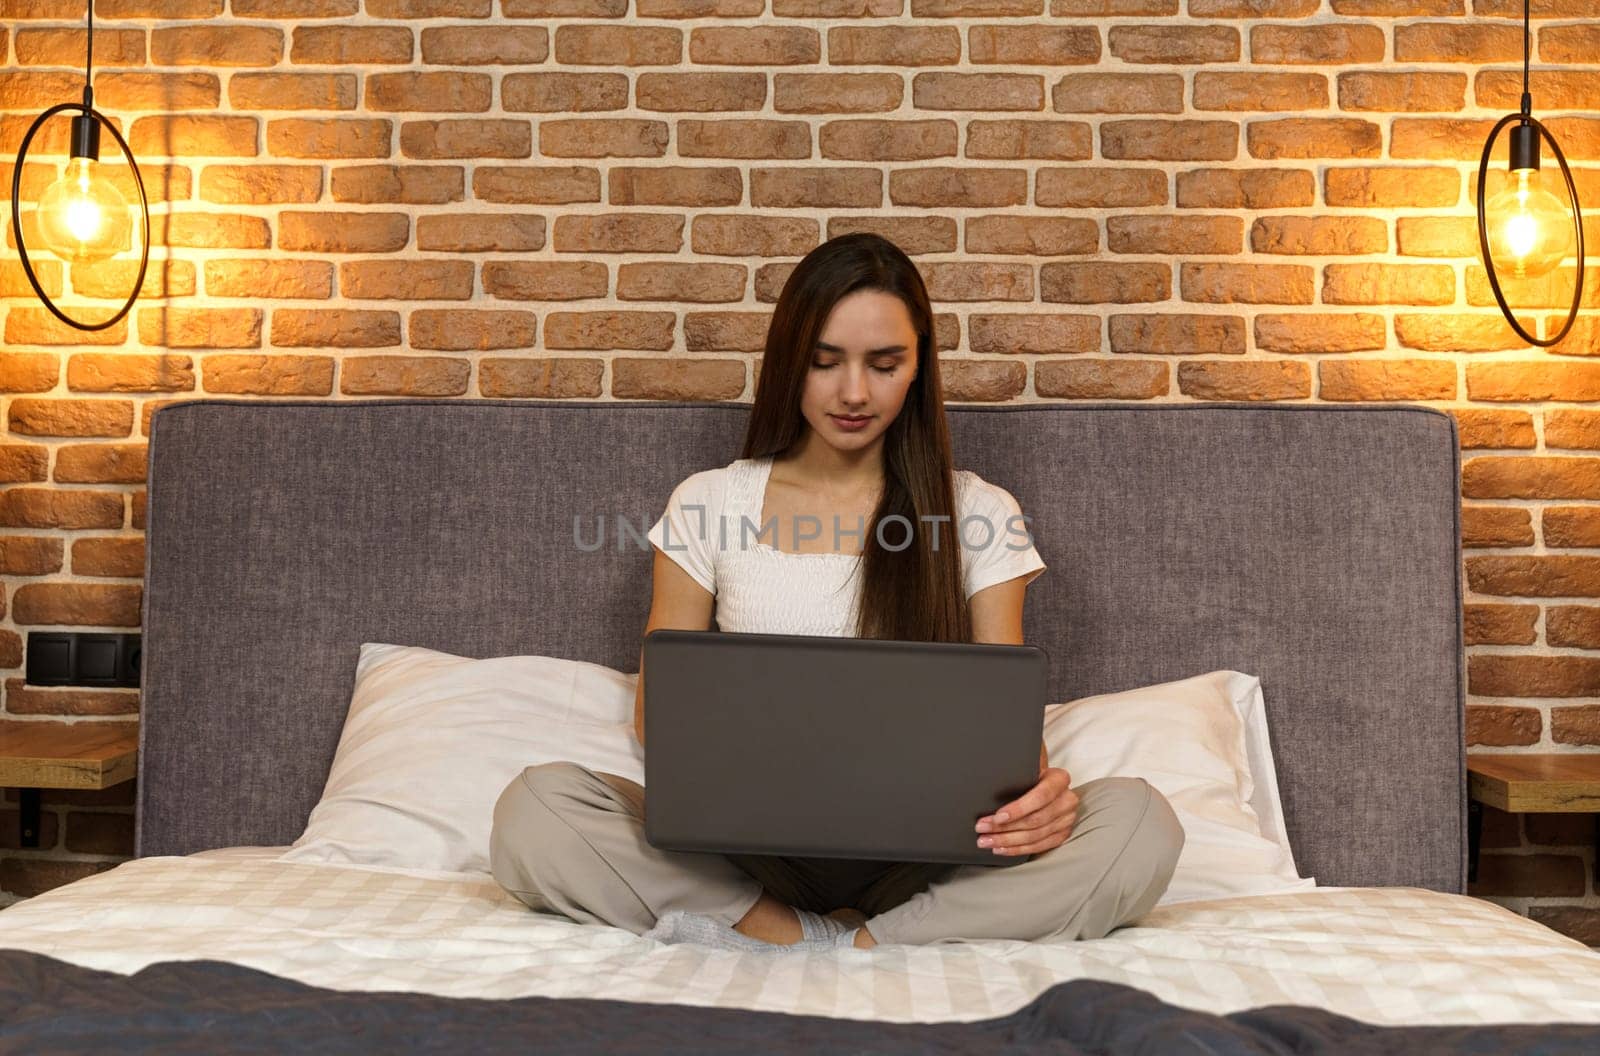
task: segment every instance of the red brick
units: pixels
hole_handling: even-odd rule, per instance
[[[1152,168],[1105,168],[1076,166],[1069,168],[1043,167],[1036,171],[1034,204],[1041,207],[1092,208],[1109,208],[1165,205],[1167,201],[1167,177],[1161,170]]]
[[[1350,118],[1287,118],[1276,120],[1252,121],[1247,128],[1248,149],[1251,156],[1264,159],[1303,158],[1378,157],[1381,151],[1381,132],[1374,122]]]
[[[1314,269],[1305,265],[1274,264],[1195,263],[1180,263],[1180,282],[1183,300],[1217,303],[1308,304],[1314,301]]]
[[[612,360],[611,394],[618,399],[693,400],[731,400],[741,395],[745,389],[746,367],[741,361],[724,359],[677,359],[655,360],[619,357]]]
[[[282,157],[321,158],[384,158],[389,156],[393,129],[391,121],[385,119],[339,118],[319,119],[286,118],[267,121],[267,146],[270,154]]]
[[[445,357],[375,355],[352,357],[344,360],[341,373],[341,393],[348,395],[459,396],[466,393],[471,372],[470,360]]]
[[[274,27],[235,24],[226,26],[205,25],[152,28],[150,42],[150,57],[152,64],[165,66],[192,65],[211,67],[258,67],[275,65],[283,58],[283,32]]]
[[[1112,352],[1172,355],[1211,354],[1242,354],[1246,351],[1244,319],[1230,316],[1167,313],[1158,315],[1114,314],[1109,318],[1109,341]]]
[[[1455,298],[1455,276],[1452,267],[1440,264],[1376,264],[1328,264],[1324,271],[1322,298],[1328,304],[1409,304],[1439,305],[1452,303]]]
[[[139,260],[110,259],[91,265],[73,265],[72,282],[74,291],[89,297],[113,298],[120,304],[133,291],[138,273]],[[188,260],[147,260],[143,280],[139,285],[139,297],[160,298],[192,295],[196,292],[194,264]]]
[[[254,348],[260,346],[263,311],[255,308],[201,308],[153,307],[137,309],[140,342],[145,345],[174,348]]]
[[[970,158],[1070,160],[1087,160],[1093,156],[1093,134],[1091,126],[1084,122],[998,119],[994,120],[972,119],[967,124],[966,156]]]
[[[814,28],[796,25],[755,25],[751,26],[703,26],[690,29],[688,56],[690,62],[713,65],[749,65],[766,66],[815,64],[821,60],[821,36]]]
[[[779,113],[859,113],[897,111],[903,102],[905,83],[901,75],[890,73],[808,73],[787,72],[773,74],[773,110]],[[766,80],[758,75],[707,73],[691,74],[640,74],[636,90],[641,108],[664,110],[689,109],[703,110],[756,110],[762,108],[766,95]],[[704,83],[723,86],[720,99],[705,90]]]
[[[1539,611],[1538,605],[1467,604],[1464,608],[1464,638],[1467,645],[1485,644],[1532,645],[1537,641],[1535,626]]]
[[[828,62],[830,66],[864,65],[909,67],[935,65],[953,66],[959,63],[961,52],[961,31],[953,26],[872,25],[831,27],[828,31]],[[992,58],[977,59],[979,26],[970,30],[974,35],[972,61],[996,61]],[[997,47],[1006,47],[990,34],[982,45],[989,54]]]
[[[542,26],[511,26],[498,24],[482,26],[432,26],[421,30],[422,59],[425,63],[450,66],[473,65],[498,65],[519,66],[543,63],[549,56],[549,38],[547,29]]]
[[[121,528],[124,518],[122,494],[103,491],[68,490],[52,487],[12,487],[0,492],[0,526],[62,530]],[[7,693],[7,708],[14,713],[21,713],[20,702],[12,691]]]
[[[977,169],[965,167],[924,165],[890,172],[889,200],[896,205],[944,208],[1002,207],[1027,204],[1028,173],[1014,169]]]
[[[492,100],[492,78],[489,74],[448,71],[424,71],[418,72],[372,73],[366,76],[366,107],[378,111],[479,112],[488,110]]]
[[[514,359],[486,358],[480,360],[479,391],[484,397],[515,398],[592,398],[601,395],[604,364],[601,360],[585,358],[533,358],[519,357]],[[743,378],[741,368],[740,375],[741,391]]]
[[[957,247],[957,226],[954,218],[943,216],[863,216],[837,215],[828,220],[826,237],[831,238],[860,231],[870,231],[889,239],[909,255],[955,251]],[[946,315],[952,331],[948,347],[953,348],[958,345],[954,315]],[[936,336],[943,334],[941,316],[935,315]]]
[[[410,63],[413,59],[413,36],[410,28],[391,26],[302,26],[293,28],[290,55],[291,63],[361,66]]]
[[[206,392],[252,395],[301,396],[330,396],[333,388],[334,361],[331,357],[287,355],[215,355],[206,357],[203,366]]]
[[[991,313],[975,314],[969,318],[969,347],[972,352],[998,354],[1056,354],[1098,352],[1101,346],[1101,328],[1099,318],[1093,315],[1067,314],[1045,314],[1028,312],[1008,314]]]
[[[129,400],[104,399],[37,398],[20,397],[10,400],[8,426],[12,433],[20,435],[124,437],[131,433],[133,404]],[[0,571],[8,568],[4,559],[8,552],[0,550]]]
[[[14,44],[16,60],[20,65],[35,65],[77,67],[84,63],[87,31],[80,28],[19,28],[15,31]],[[145,33],[140,30],[107,29],[101,26],[95,34],[94,62],[96,68],[136,65],[143,65],[145,58]],[[95,87],[98,98],[100,85],[97,77]],[[0,13],[10,15],[9,11],[0,9]]]
[[[1099,248],[1099,229],[1095,221],[1080,217],[1000,215],[973,216],[966,220],[964,246],[968,253],[1051,256],[1095,253]]]
[[[1115,361],[1096,358],[1082,361],[1041,361],[1035,366],[1034,385],[1035,393],[1043,398],[1106,400],[1152,399],[1168,394],[1170,368],[1160,361]]]
[[[1198,110],[1260,111],[1272,112],[1324,109],[1330,104],[1326,77],[1318,73],[1288,73],[1199,71],[1194,74],[1193,105]]]
[[[555,61],[561,65],[588,65],[606,67],[650,65],[676,65],[683,61],[683,32],[675,27],[653,26],[566,25],[557,26],[554,41]]]
[[[1102,155],[1107,159],[1168,160],[1233,160],[1238,154],[1238,124],[1230,121],[1180,120],[1120,120],[1104,122],[1101,126]]]
[[[53,479],[59,482],[80,483],[140,483],[144,481],[147,458],[146,444],[130,443],[119,444],[99,442],[98,443],[64,444],[57,447]]]
[[[212,297],[311,298],[329,298],[332,293],[332,263],[320,261],[276,259],[266,260],[224,259],[204,262],[206,291]]]
[[[1325,175],[1325,196],[1329,205],[1380,208],[1396,206],[1438,207],[1455,205],[1460,200],[1461,182],[1459,173],[1453,169],[1433,166],[1421,167],[1339,167],[1327,169]]]
[[[1335,353],[1382,350],[1387,344],[1387,329],[1383,316],[1369,313],[1306,313],[1282,314],[1264,313],[1254,317],[1255,343],[1261,350],[1284,353]]]
[[[332,74],[236,73],[229,80],[229,103],[236,109],[275,110],[354,109],[358,100],[355,74]]]
[[[272,313],[271,344],[280,347],[383,347],[399,345],[401,341],[400,314],[392,311],[333,309],[300,309],[278,308]]]
[[[427,309],[413,312],[410,317],[409,329],[410,347],[418,349],[453,351],[483,351],[495,349],[534,347],[537,329],[535,312],[514,310],[483,310]]]
[[[305,212],[286,210],[279,214],[279,249],[293,251],[352,253],[371,253],[390,252],[404,248],[410,239],[410,214],[399,212]]]
[[[675,312],[635,310],[593,310],[578,312],[558,311],[549,313],[546,318],[545,345],[546,349],[587,349],[606,350],[629,349],[664,351],[671,349],[674,342]]]
[[[1309,170],[1253,168],[1249,169],[1198,169],[1179,172],[1177,176],[1177,205],[1186,208],[1257,209],[1310,206],[1315,200],[1315,177]]]
[[[1108,247],[1112,252],[1123,253],[1188,255],[1201,254],[1238,254],[1243,243],[1243,220],[1234,216],[1174,215],[1155,215],[1113,216],[1106,219]]]
[[[1461,511],[1461,539],[1463,547],[1509,547],[1532,546],[1535,542],[1530,511],[1520,508],[1484,506],[1465,506]],[[1528,606],[1535,611],[1537,607]]]
[[[1040,282],[1041,300],[1048,302],[1085,303],[1136,303],[1168,300],[1172,293],[1171,266],[1163,262],[1114,263],[1108,262],[1061,262],[1040,265]]]
[[[1255,401],[1305,399],[1311,397],[1311,382],[1309,364],[1293,361],[1230,362],[1213,360],[1185,361],[1178,365],[1177,380],[1179,392],[1195,398],[1229,401]]]
[[[201,170],[199,195],[202,199],[214,202],[256,204],[278,204],[316,201],[320,197],[322,185],[322,169],[316,166],[274,165],[209,165]]]
[[[968,30],[969,62],[1020,65],[1060,66],[1092,64],[1101,58],[1100,36],[1095,28],[1088,26],[1055,26],[1038,23],[1026,25],[975,25]],[[849,30],[829,30],[829,62],[837,62],[834,56],[835,35]],[[901,27],[881,27],[885,36],[902,32]],[[958,32],[951,27],[952,37]]]
[[[339,266],[339,286],[342,297],[357,299],[466,300],[473,296],[475,269],[473,262],[460,260],[363,260],[342,262]]]
[[[97,106],[120,110],[217,110],[222,100],[222,83],[217,74],[150,74],[121,69],[120,72],[94,73],[94,101]],[[106,142],[102,147],[102,157],[106,157],[104,150],[116,148],[114,142]]]
[[[1457,419],[1460,443],[1463,450],[1471,448],[1535,448],[1536,440],[1531,415],[1523,411],[1486,410],[1482,409],[1458,409],[1451,412]]]
[[[185,355],[112,353],[75,353],[68,359],[67,388],[74,391],[109,391],[132,392],[184,391],[194,389],[192,358]]]
[[[1143,113],[1183,113],[1184,77],[1175,73],[1093,73],[1065,74],[1052,86],[1051,105],[1058,112]]]
[[[1465,106],[1466,74],[1457,73],[1352,71],[1338,74],[1338,96],[1340,109],[1355,111],[1455,111]]]
[[[128,140],[133,153],[140,159],[166,157],[190,159],[213,156],[254,156],[258,154],[258,123],[256,118],[245,116],[162,115],[137,118],[131,125]]]
[[[445,119],[434,121],[407,121],[401,126],[400,143],[401,152],[405,157],[433,159],[473,158],[524,158],[532,155],[532,133],[529,121],[510,119]]]
[[[339,166],[331,173],[330,194],[334,201],[366,203],[439,204],[464,200],[464,169],[457,166],[390,165]]]
[[[1325,359],[1318,363],[1319,395],[1322,399],[1347,402],[1381,400],[1401,401],[1454,400],[1457,394],[1456,366],[1448,360],[1405,360],[1385,359]]]
[[[1033,299],[1033,271],[1028,265],[971,261],[925,263],[922,268],[930,298],[935,301],[1028,301]]]
[[[1322,255],[1341,255],[1382,253],[1388,250],[1387,225],[1380,218],[1360,216],[1301,216],[1278,215],[1258,217],[1252,224],[1250,246],[1257,253]]]
[[[50,582],[24,584],[14,591],[12,617],[18,625],[77,625],[90,627],[131,628],[139,626],[141,587],[137,584],[114,584]]]
[[[545,240],[545,217],[533,214],[490,213],[486,214],[435,214],[419,216],[417,220],[417,249],[427,251],[462,252],[491,252],[536,251],[543,247]]]
[[[1382,63],[1386,46],[1383,32],[1377,25],[1363,24],[1350,25],[1326,24],[1300,26],[1264,24],[1252,26],[1250,31],[1251,61],[1257,64],[1302,64],[1323,66],[1345,63]],[[1409,27],[1396,27],[1397,37],[1401,30]]]
[[[608,292],[608,268],[597,261],[516,260],[511,261],[487,261],[483,266],[483,289],[486,294],[501,299],[555,301],[605,297]]]
[[[752,111],[762,109],[767,98],[767,79],[762,73],[689,71],[680,73],[642,72],[636,75],[635,94],[638,108],[648,111],[689,111],[726,114],[735,111]],[[774,75],[774,110],[785,112],[785,93],[796,77],[829,77],[852,78],[888,76],[848,74],[830,75],[806,75],[780,73]],[[899,77],[892,77],[897,89],[904,87]]]
[[[1230,26],[1215,25],[1120,25],[1111,27],[1108,32],[1108,49],[1111,55],[1130,63],[1152,63],[1192,65],[1210,62],[1238,62],[1242,56],[1238,30]]]

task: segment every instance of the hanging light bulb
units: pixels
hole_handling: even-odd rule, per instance
[[[1519,279],[1539,277],[1551,271],[1567,256],[1572,244],[1571,209],[1541,184],[1537,161],[1537,132],[1530,126],[1515,126],[1511,132],[1512,156],[1517,161],[1521,139],[1527,138],[1532,147],[1522,147],[1523,160],[1531,154],[1534,165],[1512,168],[1509,184],[1485,204],[1491,258],[1498,274]]]
[[[1567,160],[1549,129],[1533,116],[1530,83],[1531,30],[1529,1],[1524,0],[1523,71],[1520,111],[1502,116],[1491,128],[1481,153],[1477,178],[1476,211],[1479,245],[1489,286],[1508,326],[1524,341],[1540,347],[1554,347],[1567,337],[1578,315],[1584,289],[1585,245],[1580,202]],[[1501,278],[1528,279],[1549,274],[1570,254],[1576,257],[1572,299],[1565,319],[1556,331],[1542,338],[1530,333],[1518,320],[1501,287]],[[1485,201],[1491,155],[1498,133],[1509,126],[1509,179],[1504,189]],[[1540,140],[1549,145],[1567,192],[1567,204],[1540,184]]]
[[[87,6],[85,77],[81,103],[61,102],[40,113],[24,132],[11,168],[10,216],[20,265],[37,297],[56,318],[77,329],[94,332],[112,327],[128,314],[142,287],[149,256],[149,216],[148,201],[139,167],[120,131],[93,106],[92,57],[94,30],[94,3],[90,0]],[[52,300],[34,269],[25,240],[21,209],[21,180],[31,143],[48,120],[62,112],[73,112],[69,158],[63,173],[45,191],[36,204],[39,237],[44,247],[69,264],[89,264],[105,260],[131,247],[134,215],[127,199],[108,178],[100,159],[100,128],[108,129],[127,165],[138,195],[139,259],[131,290],[118,312],[92,323],[69,316]]]
[[[43,245],[66,263],[75,264],[90,263],[106,259],[129,247],[132,223],[129,203],[115,187],[97,171],[102,164],[90,157],[76,156],[69,161],[63,174],[47,189],[38,202],[39,231]]]

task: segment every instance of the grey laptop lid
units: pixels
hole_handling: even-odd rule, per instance
[[[667,850],[1015,866],[1029,856],[1001,856],[976,845],[975,823],[1037,783],[1047,680],[1047,655],[1038,646],[977,643],[920,643],[841,637],[754,634],[661,628],[644,636],[645,834],[650,845]]]

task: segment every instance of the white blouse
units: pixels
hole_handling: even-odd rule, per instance
[[[720,631],[853,637],[859,613],[861,555],[850,551],[863,547],[864,537],[845,534],[850,525],[839,525],[839,547],[814,553],[782,552],[762,540],[776,538],[761,517],[773,456],[764,456],[694,473],[675,487],[664,512],[647,533],[647,538],[716,598],[715,622]],[[955,521],[914,525],[917,531],[938,531],[937,546],[960,545],[965,596],[1021,575],[1029,583],[1045,570],[1017,501],[1008,491],[967,470],[954,472],[958,516]],[[899,547],[908,540],[908,524],[892,521],[882,527],[881,536],[886,546]],[[819,539],[832,548],[834,525],[822,525]]]

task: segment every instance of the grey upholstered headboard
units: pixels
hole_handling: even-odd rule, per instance
[[[635,673],[649,604],[651,552],[629,537],[586,552],[574,544],[574,515],[624,517],[642,535],[683,476],[739,457],[747,404],[392,399],[353,402],[196,400],[164,406],[151,426],[136,854],[184,854],[220,846],[290,844],[321,794],[353,685],[358,646],[367,640],[417,645],[474,657],[533,653],[580,659]],[[1025,637],[1050,653],[1052,700],[1141,686],[1226,667],[1258,675],[1263,683],[1290,837],[1303,872],[1328,885],[1406,885],[1464,891],[1464,699],[1458,521],[1459,449],[1451,416],[1419,406],[1086,403],[951,407],[956,462],[1016,494],[1049,570],[1028,590]]]

